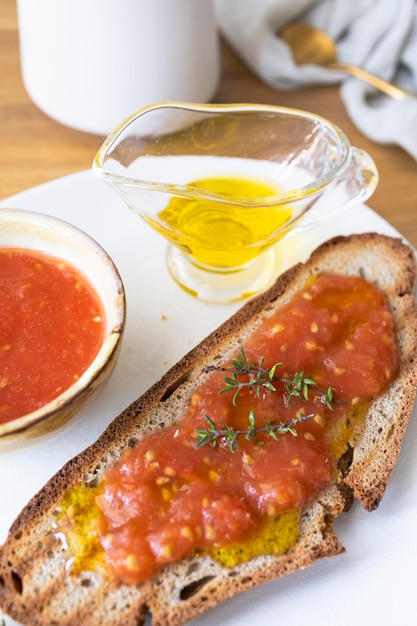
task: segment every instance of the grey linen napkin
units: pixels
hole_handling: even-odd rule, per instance
[[[225,38],[248,66],[260,79],[274,88],[286,90],[308,85],[318,84],[341,83],[341,97],[352,120],[362,133],[376,142],[399,145],[417,159],[417,0],[214,0],[219,26]],[[287,45],[279,36],[280,29],[292,21],[304,21],[325,30],[337,43],[338,60],[361,67],[416,94],[401,100],[395,100],[375,90],[358,79],[350,77],[345,73],[309,64],[298,66],[294,61],[290,50]]]

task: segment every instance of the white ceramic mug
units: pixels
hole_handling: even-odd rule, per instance
[[[218,37],[212,0],[17,0],[18,11],[22,76],[29,96],[40,109],[55,120],[76,129],[102,135],[107,134],[124,118],[142,106],[163,100],[178,100],[188,102],[207,102],[213,97],[218,84],[220,69]]]

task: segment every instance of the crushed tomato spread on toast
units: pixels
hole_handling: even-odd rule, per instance
[[[318,275],[296,293],[287,304],[265,318],[243,347],[247,360],[258,363],[262,358],[267,369],[278,363],[277,373],[284,378],[303,371],[321,388],[333,388],[336,400],[330,408],[316,395],[310,394],[307,399],[294,397],[288,402],[285,397],[285,382],[274,382],[275,392],[243,387],[234,404],[230,393],[220,393],[224,386],[224,372],[213,370],[191,396],[188,409],[177,424],[144,437],[132,448],[126,450],[96,488],[71,489],[63,500],[60,530],[67,535],[75,569],[89,569],[97,559],[110,569],[112,576],[125,583],[136,583],[150,578],[167,564],[185,557],[206,554],[228,567],[262,554],[282,554],[297,542],[300,512],[335,479],[339,458],[360,439],[368,403],[388,386],[398,373],[399,361],[393,320],[383,293],[362,278],[328,274]],[[196,431],[207,426],[204,416],[208,415],[217,425],[245,431],[250,410],[254,412],[256,424],[287,422],[302,412],[312,417],[297,424],[295,436],[285,433],[277,441],[261,431],[253,442],[242,436],[235,452],[223,440],[216,446],[196,446]]]

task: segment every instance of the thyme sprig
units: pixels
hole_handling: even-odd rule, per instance
[[[239,437],[245,436],[247,440],[260,444],[256,437],[260,433],[265,433],[271,438],[278,442],[281,435],[290,434],[297,437],[297,431],[295,427],[298,423],[304,422],[310,418],[314,417],[315,413],[298,415],[287,422],[278,422],[271,420],[264,420],[262,427],[255,427],[255,412],[251,410],[248,416],[248,429],[236,429],[226,424],[222,428],[218,428],[213,420],[208,415],[204,414],[204,418],[209,425],[208,429],[197,429],[197,448],[209,444],[214,448],[218,447],[219,442],[223,440],[229,447],[233,453],[237,450]]]
[[[333,404],[338,401],[334,396],[334,388],[321,389],[311,377],[305,375],[303,371],[296,373],[292,376],[278,376],[276,371],[283,364],[279,361],[269,368],[264,366],[264,356],[257,363],[248,361],[242,347],[238,355],[232,362],[230,367],[212,366],[206,367],[207,372],[218,371],[227,373],[223,378],[225,385],[219,393],[233,392],[232,404],[236,406],[239,395],[243,389],[254,390],[257,398],[261,398],[262,389],[268,392],[276,392],[278,388],[273,384],[280,381],[284,386],[284,401],[288,408],[292,398],[297,398],[302,401],[308,401],[311,393],[318,398],[329,410],[333,410]],[[286,422],[273,420],[264,420],[262,426],[255,426],[255,411],[251,409],[248,416],[248,427],[244,429],[236,429],[226,423],[219,429],[211,417],[204,413],[203,416],[208,424],[208,429],[196,429],[198,448],[209,443],[213,447],[217,447],[219,441],[224,441],[233,453],[238,448],[238,437],[245,436],[247,440],[252,440],[260,444],[256,437],[261,432],[278,442],[281,435],[290,434],[297,436],[296,425],[313,417],[315,413],[306,414],[302,412],[298,412],[297,416]]]
[[[310,392],[320,399],[328,409],[333,410],[333,403],[336,401],[333,394],[334,390],[332,387],[323,390],[317,386],[315,381],[310,377],[305,375],[303,371],[295,373],[292,377],[281,377],[276,374],[277,367],[282,366],[282,362],[277,362],[270,368],[264,367],[264,356],[256,363],[247,361],[243,348],[239,348],[239,356],[232,360],[231,367],[209,366],[206,371],[215,371],[230,372],[232,376],[224,376],[225,387],[219,393],[234,392],[232,402],[235,407],[237,399],[242,389],[246,388],[250,390],[254,389],[257,397],[261,398],[262,388],[269,392],[275,392],[276,388],[273,383],[278,382],[284,383],[285,399],[287,407],[293,397],[304,401],[308,401]],[[240,377],[245,376],[249,377],[243,381]]]

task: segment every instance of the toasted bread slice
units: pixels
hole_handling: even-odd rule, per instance
[[[306,263],[297,265],[280,276],[272,288],[247,303],[232,317],[187,354],[141,397],[120,414],[93,445],[67,463],[27,505],[13,524],[6,542],[0,550],[0,605],[3,611],[22,623],[34,626],[136,626],[144,623],[146,615],[151,612],[153,626],[178,626],[237,593],[310,565],[320,558],[339,554],[345,550],[333,531],[333,520],[357,498],[369,512],[377,507],[383,496],[398,455],[415,400],[417,377],[417,306],[413,296],[416,272],[413,250],[399,240],[373,233],[333,238],[319,247]],[[146,434],[169,425],[180,418],[194,390],[206,376],[205,366],[234,356],[242,343],[273,310],[287,302],[312,276],[324,271],[360,276],[375,284],[385,293],[393,315],[400,354],[400,369],[397,377],[385,392],[373,400],[368,409],[364,432],[359,444],[339,460],[340,476],[337,483],[331,484],[302,515],[299,539],[294,547],[281,556],[260,556],[230,569],[223,567],[208,556],[190,557],[168,566],[154,579],[138,585],[121,584],[97,570],[68,575],[66,566],[69,557],[65,543],[56,531],[56,511],[65,491],[81,481],[93,486],[126,448],[131,446]]]

